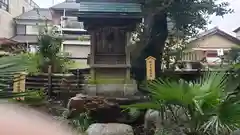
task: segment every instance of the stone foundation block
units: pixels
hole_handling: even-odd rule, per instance
[[[132,96],[136,94],[137,92],[137,84],[124,84],[124,90],[123,88],[124,92],[124,96]]]
[[[87,84],[85,87],[85,94],[91,96],[96,96],[97,94],[97,85],[95,84]]]
[[[136,94],[137,90],[137,85],[135,84],[89,84],[85,86],[85,94],[87,95],[94,96],[98,95],[101,96],[118,97],[132,96]]]

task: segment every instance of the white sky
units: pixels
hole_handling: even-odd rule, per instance
[[[212,22],[213,23],[209,24],[209,28],[211,28],[217,26],[221,29],[233,35],[235,34],[231,32],[238,27],[240,27],[240,0],[223,0],[231,3],[230,7],[235,10],[235,12],[231,14],[227,15],[224,16],[224,18],[220,17],[214,17],[216,16],[211,17]],[[54,1],[55,5],[56,4],[60,2],[63,2],[64,0],[34,0],[40,7],[45,8],[49,7],[53,5],[53,1]]]

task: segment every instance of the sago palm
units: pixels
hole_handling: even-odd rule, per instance
[[[128,106],[123,106],[123,108],[132,107],[142,109],[154,109],[159,110],[161,117],[170,120],[169,115],[166,115],[167,112],[171,112],[171,118],[174,118],[174,123],[179,123],[184,126],[186,134],[192,134],[196,135],[201,134],[214,134],[218,135],[220,134],[227,135],[232,131],[240,127],[240,98],[235,96],[227,96],[230,94],[226,92],[226,85],[228,81],[228,78],[225,74],[214,72],[204,74],[202,78],[197,81],[191,82],[169,80],[165,80],[159,79],[148,83],[147,88],[150,94],[150,101],[147,103],[135,104]],[[176,108],[180,108],[183,113],[181,114],[184,118],[177,116]]]

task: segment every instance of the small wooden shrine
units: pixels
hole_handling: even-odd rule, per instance
[[[127,90],[126,85],[128,86],[131,84],[130,71],[131,66],[130,61],[130,53],[125,49],[130,39],[130,33],[136,28],[136,24],[142,21],[141,10],[141,5],[135,1],[131,0],[89,0],[87,1],[81,0],[80,5],[78,16],[78,20],[84,22],[84,26],[87,30],[91,36],[91,51],[89,64],[91,69],[91,79],[96,82],[97,91],[101,91],[101,89],[111,89],[114,91],[115,89],[121,89],[125,92]],[[108,88],[103,87],[102,82],[106,87],[109,83]],[[124,84],[122,89],[119,84]]]

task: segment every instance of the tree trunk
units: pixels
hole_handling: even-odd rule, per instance
[[[150,39],[146,41],[148,41],[146,48],[144,49],[143,50],[140,56],[134,62],[132,70],[134,77],[138,82],[139,83],[144,80],[146,79],[146,64],[145,60],[148,56],[152,56],[156,58],[156,62],[155,66],[156,72],[156,76],[157,78],[160,77],[161,66],[162,60],[162,54],[164,49],[165,43],[166,40],[168,35],[167,22],[167,17],[166,13],[159,13],[155,15],[151,17],[153,18],[146,20],[149,22],[145,23],[149,26],[146,30],[148,37],[145,37],[146,39],[150,37]]]
[[[149,44],[146,49],[146,52],[148,56],[152,56],[156,58],[155,68],[156,70],[156,77],[160,77],[161,67],[162,60],[162,56],[165,44],[165,42],[167,38],[168,34],[167,21],[167,17],[166,13],[159,13],[155,15],[154,14],[152,21],[153,21],[151,29],[152,29],[150,33],[150,37],[151,37]]]

